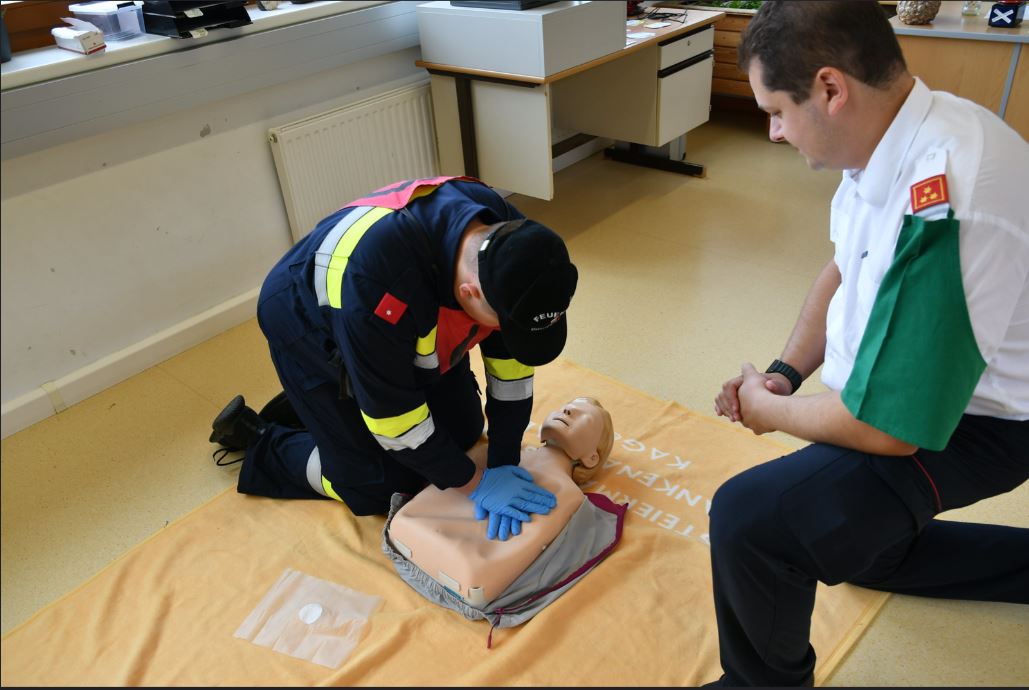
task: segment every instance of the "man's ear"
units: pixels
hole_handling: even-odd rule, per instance
[[[475,282],[463,282],[458,285],[458,292],[461,297],[467,300],[476,300],[482,298],[481,288]]]
[[[836,115],[849,100],[849,87],[846,77],[841,70],[831,67],[823,67],[815,74],[816,93],[826,113],[831,116]]]

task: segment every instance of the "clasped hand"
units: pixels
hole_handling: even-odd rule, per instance
[[[783,396],[791,395],[792,387],[782,374],[771,374],[758,372],[750,362],[744,362],[741,367],[741,374],[725,383],[715,401],[715,413],[720,416],[725,416],[731,421],[741,423],[756,434],[763,434],[776,429],[764,422],[763,405],[768,399],[769,394]]]
[[[513,465],[485,469],[479,484],[469,497],[475,504],[477,521],[488,517],[487,538],[505,540],[510,536],[520,534],[522,522],[530,520],[530,513],[547,514],[556,504],[556,498],[553,493],[535,484],[531,474],[523,468]]]

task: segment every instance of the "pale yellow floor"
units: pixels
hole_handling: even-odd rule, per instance
[[[716,390],[747,359],[762,368],[778,355],[812,278],[832,255],[826,228],[829,202],[839,174],[809,171],[791,146],[767,143],[761,119],[716,114],[712,122],[689,134],[688,158],[708,165],[708,178],[698,179],[590,158],[557,174],[555,201],[510,197],[521,210],[561,232],[580,271],[580,284],[569,317],[571,333],[564,357],[656,396],[710,414]],[[2,629],[5,633],[175,519],[234,484],[237,468],[214,467],[207,438],[211,419],[234,393],[242,393],[257,407],[279,390],[257,324],[252,320],[2,441]],[[832,686],[937,685],[991,686],[1029,685],[1029,607],[925,600],[894,595],[831,680]],[[1029,526],[1029,485],[947,517]],[[812,379],[804,391],[825,390]]]

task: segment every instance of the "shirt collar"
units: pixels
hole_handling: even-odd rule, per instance
[[[890,191],[902,171],[899,162],[904,159],[931,105],[932,96],[930,89],[916,76],[915,84],[894,119],[876,147],[866,167],[862,170],[848,170],[844,173],[857,183],[857,193],[863,199],[876,206],[883,206],[888,199]]]

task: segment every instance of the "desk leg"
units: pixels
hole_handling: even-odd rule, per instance
[[[633,143],[618,145],[605,149],[605,157],[617,161],[699,177],[705,177],[705,169],[703,165],[687,162],[680,159],[682,155],[683,147],[674,141],[662,147],[651,147]],[[678,151],[679,155],[670,157],[667,150],[671,147],[671,151]]]
[[[476,146],[472,96],[472,83],[470,78],[458,76],[455,79],[457,107],[463,154],[465,175],[478,178],[479,174],[478,157]]]

